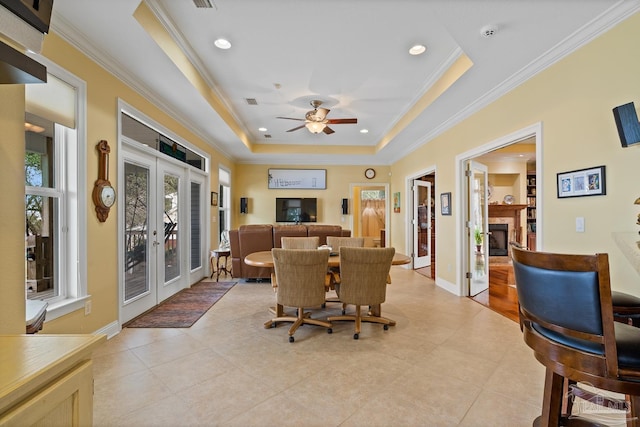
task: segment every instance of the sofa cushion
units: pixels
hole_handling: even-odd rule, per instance
[[[311,237],[314,236],[318,236],[320,245],[326,245],[326,236],[342,236],[342,227],[338,225],[311,225],[307,225],[307,235]]]
[[[273,226],[273,243],[275,248],[282,248],[281,241],[281,237],[307,237],[307,226],[300,224],[295,225],[279,225]]]

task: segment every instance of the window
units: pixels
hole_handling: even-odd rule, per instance
[[[49,69],[48,82],[44,84],[26,86],[25,139],[25,283],[27,298],[45,300],[49,303],[47,319],[52,319],[81,308],[83,299],[87,296],[86,281],[86,195],[85,149],[80,140],[80,129],[84,129],[84,83],[48,61],[38,58]]]
[[[231,228],[231,200],[230,173],[226,170],[222,168],[219,168],[219,219],[220,243],[226,240],[222,237],[222,233],[226,231],[225,236]]]

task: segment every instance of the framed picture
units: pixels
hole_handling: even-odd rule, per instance
[[[211,192],[211,206],[218,206],[218,193],[214,192]]]
[[[268,189],[326,189],[326,169],[268,169]]]
[[[557,173],[557,197],[559,198],[606,195],[605,166],[592,167],[593,168]]]
[[[441,215],[451,215],[451,192],[447,192],[445,193],[441,193],[440,197],[441,209]]]
[[[395,213],[399,213],[401,212],[400,205],[401,202],[400,201],[401,193],[399,192],[395,192],[397,193],[393,193],[393,212]]]

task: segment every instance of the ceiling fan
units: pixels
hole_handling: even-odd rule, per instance
[[[287,130],[287,132],[295,131],[305,127],[312,133],[317,134],[321,132],[328,134],[336,132],[326,125],[333,124],[357,124],[357,118],[331,119],[327,119],[326,117],[330,111],[329,109],[321,108],[322,101],[314,100],[309,103],[315,109],[307,112],[304,119],[299,118],[281,117],[276,117],[279,119],[284,119],[302,121],[306,122],[303,125]]]

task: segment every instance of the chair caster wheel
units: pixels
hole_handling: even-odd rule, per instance
[[[359,338],[359,334],[357,333],[355,333],[353,337],[355,339],[353,340],[358,340]]]
[[[332,334],[333,330],[332,332],[332,328],[328,328],[327,331],[328,334]]]
[[[383,327],[383,328],[385,331],[389,329],[389,325],[385,324]]]
[[[289,342],[292,343],[295,341],[294,337],[292,336],[289,337]]]

